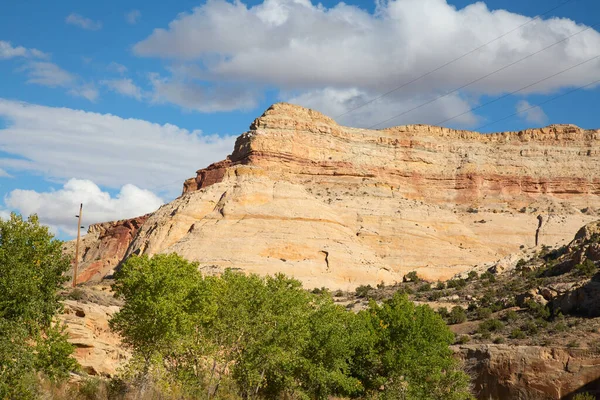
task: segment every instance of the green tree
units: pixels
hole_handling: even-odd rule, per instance
[[[368,309],[359,314],[369,335],[363,335],[363,346],[356,352],[355,373],[363,383],[367,392],[371,392],[383,399],[472,399],[468,389],[469,379],[453,358],[449,345],[453,343],[455,337],[445,324],[441,317],[428,306],[417,306],[404,295],[396,295],[391,299],[384,302],[381,306],[374,302],[370,304]]]
[[[70,356],[73,350],[60,326],[52,322],[54,317],[62,308],[58,291],[66,280],[64,273],[69,269],[70,259],[62,254],[62,243],[54,238],[46,227],[40,226],[37,216],[32,216],[25,220],[16,214],[12,214],[8,220],[0,220],[0,398],[35,398],[36,372],[41,372],[50,379],[57,380],[66,378],[69,372],[76,367],[76,362]]]

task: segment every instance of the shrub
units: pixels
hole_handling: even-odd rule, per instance
[[[83,299],[85,295],[84,291],[82,289],[78,288],[75,288],[71,290],[67,296],[68,299],[78,301]]]
[[[492,310],[484,307],[485,308],[479,308],[477,311],[477,317],[480,319],[488,319],[492,314]]]
[[[374,289],[369,285],[360,285],[362,286],[358,286],[355,290],[356,296],[362,298],[368,297],[369,293]]]
[[[431,285],[428,283],[423,283],[417,290],[419,292],[423,292],[432,290],[431,289]]]
[[[441,318],[446,319],[448,318],[450,314],[447,309],[446,307],[442,307],[438,308],[437,312],[440,316]]]
[[[518,328],[516,328],[511,331],[510,336],[511,339],[522,339],[526,338],[526,334],[520,329]]]
[[[575,267],[574,266],[576,275],[588,277],[588,278],[593,276],[597,271],[597,268],[594,262],[588,259],[586,259],[583,263],[579,264],[578,263]]]
[[[454,279],[447,282],[447,287],[449,288],[453,288],[460,289],[465,287],[467,283],[464,279]]]
[[[526,324],[525,322],[521,328],[521,329],[526,332],[531,336],[537,334],[539,330],[538,331],[538,326],[532,321],[527,321]]]
[[[567,347],[570,348],[576,348],[580,347],[580,343],[576,340],[574,339],[567,343]]]
[[[496,280],[496,279],[495,275],[488,271],[487,271],[481,275],[481,279],[489,281],[491,283],[495,282]]]
[[[576,394],[573,398],[573,400],[596,400],[597,397],[595,395],[585,392],[587,393],[582,393]]]
[[[548,307],[530,299],[525,302],[525,305],[531,315],[536,318],[548,319],[551,315],[550,311]]]
[[[455,344],[465,344],[469,342],[470,342],[471,339],[469,335],[462,335],[458,337],[457,337],[455,341]]]
[[[494,337],[493,343],[496,344],[501,344],[505,343],[505,341],[504,337],[500,336],[499,336],[495,338]]]
[[[470,271],[467,278],[470,282],[471,281],[478,279],[479,276],[477,272],[475,271]]]
[[[448,322],[451,324],[459,324],[465,322],[467,319],[466,313],[464,309],[460,306],[454,306],[452,309],[448,318]]]
[[[412,271],[405,275],[404,280],[407,281],[411,282],[416,283],[420,282],[420,278],[418,276],[416,271]]]
[[[489,319],[479,324],[478,329],[477,331],[480,333],[501,331],[500,330],[504,327],[504,324],[500,321],[496,319]]]

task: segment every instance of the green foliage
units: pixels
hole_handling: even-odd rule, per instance
[[[456,339],[455,344],[464,344],[468,343],[471,339],[469,335],[461,335]]]
[[[420,282],[420,278],[418,276],[416,271],[412,271],[410,272],[404,276],[404,280],[407,281],[415,283],[419,283]]]
[[[510,338],[515,339],[522,339],[526,338],[526,334],[521,329],[517,328],[516,328],[512,330],[510,334]]]
[[[546,319],[550,318],[551,313],[548,307],[530,299],[525,302],[525,305],[531,315],[535,318],[539,318]]]
[[[578,264],[574,267],[575,271],[575,274],[580,275],[578,276],[592,277],[597,271],[598,270],[594,262],[588,259],[587,259],[582,263]]]
[[[438,282],[436,286],[436,289],[439,290],[444,290],[446,288],[446,284],[443,282]]]
[[[384,399],[403,393],[401,398],[438,399],[469,399],[468,378],[457,365],[448,346],[455,339],[440,317],[428,307],[414,305],[400,293],[381,305],[371,302],[367,310],[354,314],[335,304],[329,293],[316,295],[303,290],[299,282],[281,275],[264,278],[227,271],[220,277],[202,277],[195,266],[175,255],[130,258],[116,275],[115,292],[126,303],[110,322],[135,352],[129,368],[137,376],[153,376],[183,390],[182,397],[203,398],[220,397],[225,386],[230,387],[242,398],[263,398],[326,399],[332,396],[354,397],[370,395]]]
[[[448,346],[454,341],[454,336],[448,329],[441,318],[429,306],[415,306],[406,296],[396,295],[392,299],[385,301],[381,306],[372,302],[368,309],[359,313],[357,317],[363,320],[369,334],[362,342],[355,358],[355,373],[359,378],[367,391],[382,399],[472,399],[468,391],[468,377],[459,369]]]
[[[580,343],[576,340],[574,339],[567,343],[567,347],[570,348],[576,348],[580,347]]]
[[[447,288],[451,289],[452,288],[460,289],[464,288],[467,284],[466,280],[462,279],[454,279],[447,282]]]
[[[449,313],[447,308],[445,307],[439,307],[437,311],[437,312],[443,320],[449,317],[450,313]]]
[[[425,283],[418,287],[417,291],[419,292],[423,292],[430,291],[431,289],[431,285],[429,283]]]
[[[467,316],[465,311],[462,307],[458,306],[454,306],[452,309],[448,318],[448,323],[451,324],[459,324],[464,322],[467,320]]]
[[[372,285],[359,285],[355,290],[356,296],[362,298],[368,297],[369,293],[374,289],[370,286]]]
[[[468,273],[467,280],[472,281],[477,280],[479,277],[478,273],[475,271],[471,271]]]
[[[486,271],[486,272],[482,274],[480,278],[483,280],[486,280],[492,283],[496,282],[496,278],[495,275],[488,271]]]
[[[496,332],[501,330],[504,326],[504,324],[500,321],[496,319],[488,319],[479,324],[477,332],[481,333],[490,332]]]
[[[490,318],[492,314],[492,310],[488,308],[484,307],[477,309],[477,317],[480,319],[486,319]]]
[[[594,394],[586,393],[579,393],[581,394],[576,394],[573,398],[573,400],[596,400],[596,396],[592,395]]]
[[[515,321],[518,317],[518,316],[517,312],[513,310],[510,310],[506,312],[506,314],[502,317],[508,322]]]
[[[0,399],[11,398],[28,399],[37,397],[37,373],[41,372],[51,380],[60,380],[66,378],[69,372],[75,368],[76,363],[70,356],[73,350],[60,326],[51,322],[61,307],[58,291],[65,280],[63,273],[69,269],[70,260],[62,254],[61,242],[53,238],[46,227],[40,226],[37,216],[32,216],[25,220],[20,216],[12,214],[8,220],[0,220]]]
[[[500,336],[499,336],[495,338],[494,337],[493,343],[496,344],[503,344],[505,341],[504,337]]]

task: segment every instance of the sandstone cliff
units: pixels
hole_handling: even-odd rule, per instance
[[[538,215],[542,215],[541,245],[563,243],[571,238],[578,228],[593,219],[600,207],[600,130],[584,130],[571,125],[558,125],[540,129],[485,135],[473,132],[419,125],[373,130],[343,127],[319,112],[288,104],[275,104],[251,124],[250,130],[239,137],[231,155],[225,160],[198,171],[196,177],[187,180],[181,197],[162,207],[148,218],[139,229],[125,255],[176,252],[199,263],[205,272],[218,272],[228,267],[263,274],[281,272],[298,277],[307,287],[353,288],[360,284],[398,281],[408,272],[414,270],[427,279],[445,279],[478,263],[490,262],[534,244]]]

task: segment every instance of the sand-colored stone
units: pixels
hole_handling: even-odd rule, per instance
[[[217,273],[228,267],[264,274],[283,272],[299,278],[308,286],[352,289],[361,284],[401,281],[405,273],[414,270],[428,280],[446,279],[477,264],[490,263],[534,245],[538,214],[544,218],[539,244],[551,245],[567,243],[581,226],[595,219],[600,206],[600,130],[584,130],[571,125],[557,125],[540,129],[485,135],[474,132],[420,125],[374,130],[343,127],[318,112],[289,104],[275,104],[251,124],[250,130],[239,137],[231,155],[225,160],[198,171],[196,177],[185,181],[183,195],[152,214],[139,230],[126,255],[176,252],[199,263],[204,271]]]
[[[559,400],[580,390],[587,390],[594,393],[600,388],[600,356],[597,352],[581,349],[553,348],[533,346],[485,345],[462,345],[453,347],[456,355],[465,361],[467,369],[473,376],[474,393],[478,399],[490,399]]]

